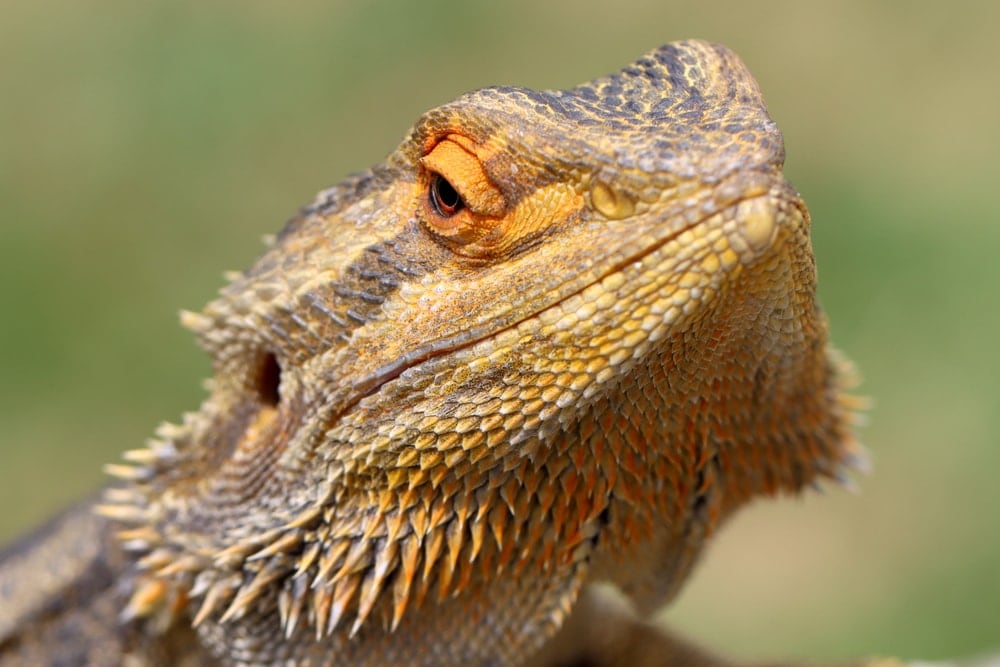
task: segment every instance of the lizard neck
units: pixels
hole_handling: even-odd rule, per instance
[[[746,281],[722,297],[729,302],[719,310],[727,316],[691,324],[690,329],[665,338],[661,354],[651,355],[620,379],[620,385],[586,414],[571,438],[583,436],[610,492],[604,524],[595,554],[594,578],[614,580],[642,609],[654,609],[677,593],[710,534],[733,512],[756,496],[798,492],[821,477],[843,478],[843,468],[852,464],[858,451],[850,434],[852,399],[842,392],[851,377],[826,352],[826,322],[808,287],[783,299],[775,299],[767,282]],[[659,572],[657,577],[632,578],[639,572]],[[705,341],[704,345],[690,345],[689,339]]]

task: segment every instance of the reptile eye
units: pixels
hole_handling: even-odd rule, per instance
[[[453,186],[445,178],[438,174],[434,174],[430,182],[429,189],[429,194],[432,205],[435,211],[441,216],[445,218],[452,217],[464,208],[465,204],[461,197]]]

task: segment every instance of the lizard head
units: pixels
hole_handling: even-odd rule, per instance
[[[473,92],[423,115],[387,162],[323,192],[285,227],[253,267],[235,278],[203,312],[183,316],[214,360],[209,398],[180,425],[164,425],[150,447],[127,455],[137,466],[112,468],[130,484],[110,493],[106,514],[138,524],[124,539],[147,553],[139,564],[155,581],[171,580],[200,605],[195,622],[229,621],[271,609],[289,635],[304,625],[321,638],[335,633],[345,618],[354,633],[375,609],[393,626],[431,589],[443,600],[524,560],[551,572],[586,562],[616,495],[679,515],[697,501],[721,514],[753,494],[797,487],[834,470],[848,440],[819,312],[805,206],[781,175],[783,143],[751,76],[731,51],[700,41],[663,46],[616,74],[563,92],[497,87]],[[785,438],[788,451],[705,501],[692,488],[707,485],[706,460],[718,468]],[[653,531],[653,509],[645,520],[628,519],[631,538]]]

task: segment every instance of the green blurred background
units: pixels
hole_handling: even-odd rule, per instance
[[[659,43],[693,36],[719,41],[738,51],[756,75],[788,143],[787,173],[811,205],[824,302],[837,344],[857,361],[875,405],[863,434],[876,464],[856,495],[840,490],[753,507],[724,530],[680,601],[663,614],[674,626],[739,656],[790,655],[827,658],[876,653],[936,659],[1000,648],[1000,314],[998,306],[1000,95],[1000,4],[979,2],[626,2],[386,3],[130,1],[6,1],[0,4],[0,538],[4,541],[102,483],[101,464],[142,441],[158,422],[198,405],[208,361],[175,322],[178,308],[199,308],[221,284],[220,270],[247,267],[261,248],[259,242],[319,189],[383,158],[422,111],[472,88],[495,83],[561,88],[613,71]]]

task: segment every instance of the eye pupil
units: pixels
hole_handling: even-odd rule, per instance
[[[432,178],[430,186],[430,198],[435,209],[442,217],[450,217],[454,215],[464,207],[464,203],[461,197],[451,184],[442,176],[435,174]]]

